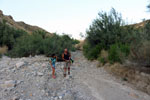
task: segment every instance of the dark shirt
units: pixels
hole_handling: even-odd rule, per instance
[[[70,59],[70,54],[69,53],[65,54],[64,52],[64,59],[66,60],[70,60],[69,57]]]

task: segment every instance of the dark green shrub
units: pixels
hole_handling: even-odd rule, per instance
[[[83,50],[85,57],[93,59],[96,59],[97,57],[97,53],[100,52],[98,53],[102,52],[100,51],[97,52],[95,49],[97,45],[101,44],[101,49],[99,49],[99,50],[103,49],[108,50],[111,48],[112,49],[115,47],[109,47],[116,43],[124,44],[128,44],[131,43],[132,39],[132,37],[131,33],[134,32],[133,27],[129,26],[124,26],[124,21],[122,19],[121,15],[117,13],[113,8],[110,12],[111,13],[102,12],[98,13],[99,17],[93,21],[92,25],[90,25],[90,26],[86,33],[87,33],[86,41],[87,43],[83,46]],[[120,47],[119,47],[122,51],[123,52],[127,55],[129,54],[128,46],[122,46]],[[117,49],[110,51],[111,52],[118,53],[114,51]],[[115,58],[114,60],[118,60],[119,62],[119,58]],[[112,59],[111,56],[110,59]],[[112,53],[111,55],[113,55]]]
[[[54,52],[59,58],[60,60],[61,58],[61,54],[62,54],[64,49],[67,48],[72,51],[73,50],[75,50],[74,47],[73,41],[75,40],[72,39],[67,35],[60,36],[56,34],[54,34],[51,36],[46,36],[45,32],[42,33],[41,31],[37,31],[35,32],[30,35],[25,35],[17,39],[17,41],[14,47],[9,53],[10,56],[13,57],[20,57],[32,55],[32,56],[42,54],[46,54],[44,55],[49,56],[53,54]]]
[[[6,24],[6,21],[2,21],[4,22],[0,22],[0,46],[4,46],[4,45],[8,47],[8,50],[11,50],[14,46],[15,43],[17,39],[18,38],[28,33],[25,32],[25,31],[17,29],[13,29],[15,28],[9,26],[9,25]]]
[[[113,44],[115,45],[111,45],[109,51],[108,58],[111,64],[112,63],[117,62],[121,62],[120,55],[120,51],[118,45],[119,44]]]
[[[130,53],[130,48],[128,44],[122,45],[121,43],[119,46],[120,50],[124,55],[126,58]]]
[[[104,64],[108,62],[108,51],[105,50],[101,50],[101,52],[98,58],[98,61],[104,65]]]
[[[87,43],[87,45],[84,45],[83,48],[84,54],[89,60],[93,60],[98,58],[98,54],[99,55],[102,48],[103,47],[99,44],[94,47],[90,47]]]
[[[111,46],[109,50],[108,58],[110,62],[111,63],[118,62],[122,63],[125,58],[129,55],[130,51],[130,49],[128,45],[126,44],[122,44],[118,43],[120,44],[117,43],[112,45]]]
[[[103,64],[103,65],[107,62],[105,58],[99,56],[98,59],[99,62]]]

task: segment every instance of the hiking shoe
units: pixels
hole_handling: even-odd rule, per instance
[[[70,75],[70,72],[68,72],[68,75]]]
[[[52,76],[54,80],[56,77],[54,74],[53,76]]]
[[[66,74],[64,74],[64,77],[66,77]]]

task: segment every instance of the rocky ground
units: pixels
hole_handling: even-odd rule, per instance
[[[14,58],[12,59],[7,57],[3,57],[0,61],[0,100],[150,100],[150,96],[140,91],[133,89],[130,87],[124,84],[123,82],[119,81],[109,74],[102,68],[97,68],[97,62],[92,62],[88,61],[83,57],[82,52],[78,51],[73,53],[72,54],[73,58],[75,61],[73,65],[71,67],[71,75],[66,77],[65,79],[63,76],[63,69],[64,63],[62,62],[57,62],[56,67],[56,79],[51,78],[51,69],[49,65],[48,58],[43,56],[39,56],[23,58]]]

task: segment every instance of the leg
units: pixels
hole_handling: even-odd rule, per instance
[[[68,75],[70,75],[70,67],[71,63],[69,61],[68,66]]]
[[[55,73],[55,64],[53,64],[52,67],[52,77],[55,79],[56,78]]]
[[[67,65],[67,63],[65,63],[64,70],[64,77],[66,77]]]

